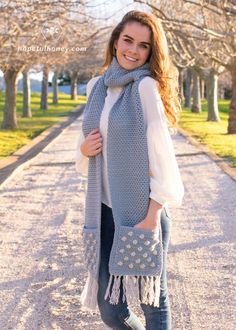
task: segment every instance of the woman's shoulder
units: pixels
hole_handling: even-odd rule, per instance
[[[140,82],[138,87],[141,98],[145,98],[145,99],[149,98],[149,102],[152,98],[158,99],[160,98],[159,89],[159,85],[157,81],[153,78],[149,76],[145,76]]]
[[[141,80],[139,84],[139,90],[140,92],[144,91],[144,92],[151,89],[159,91],[158,90],[158,84],[157,79],[156,81],[153,77],[149,76],[146,76],[142,79]]]
[[[93,87],[98,80],[101,76],[101,75],[94,77],[89,80],[87,84],[86,89],[87,95],[90,94],[91,91]]]
[[[90,85],[90,86],[95,84],[97,80],[102,76],[100,75],[98,76],[92,77],[88,82],[87,84]]]

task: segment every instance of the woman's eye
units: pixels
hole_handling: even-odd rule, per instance
[[[125,42],[131,43],[132,41],[129,39],[124,39]],[[149,48],[145,45],[143,44],[142,44],[140,46],[145,49]]]

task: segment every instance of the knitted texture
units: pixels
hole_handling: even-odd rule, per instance
[[[99,127],[101,113],[103,109],[108,87],[122,86],[123,90],[109,113],[107,136],[107,151],[108,177],[115,228],[114,238],[109,262],[110,279],[104,299],[109,298],[110,303],[117,304],[121,298],[120,293],[121,281],[124,289],[123,301],[126,299],[131,301],[134,297],[139,298],[141,302],[149,304],[159,305],[160,284],[160,276],[162,269],[162,243],[161,226],[159,233],[133,227],[144,219],[148,211],[150,188],[148,149],[143,113],[138,88],[141,79],[150,74],[148,63],[134,70],[126,70],[120,66],[115,56],[112,63],[104,74],[95,84],[91,92],[85,109],[82,127],[85,137],[94,129]],[[93,309],[97,306],[97,295],[100,258],[101,203],[102,169],[102,152],[95,156],[89,157],[88,180],[85,207],[85,223],[83,231],[85,261],[89,274],[86,285],[82,294],[82,304],[87,307]]]

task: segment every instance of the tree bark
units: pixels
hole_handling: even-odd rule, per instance
[[[184,95],[183,82],[183,69],[179,67],[178,69],[179,73],[179,94],[181,102],[182,103],[184,99]]]
[[[192,70],[193,86],[192,90],[193,100],[192,106],[191,108],[192,112],[196,113],[200,113],[201,111],[201,104],[200,87],[200,79],[198,74],[193,68]]]
[[[200,79],[200,85],[201,99],[205,99],[205,83],[204,79]]]
[[[220,121],[218,105],[218,73],[213,69],[211,69],[208,76],[206,81],[207,87],[207,91],[208,111],[208,116],[207,120],[210,121]]]
[[[53,89],[53,104],[58,104],[58,82],[57,84],[58,75],[57,71],[55,71],[53,77],[52,81]]]
[[[6,85],[5,98],[5,104],[3,117],[3,121],[1,127],[4,129],[12,129],[17,128],[16,104],[17,88],[17,83],[20,71],[20,69],[16,69],[10,68],[4,72],[4,77]]]
[[[28,69],[27,69],[23,71],[23,112],[22,116],[25,117],[30,118],[32,117],[31,106],[31,97],[30,82]]]
[[[228,134],[236,134],[236,63],[235,66],[232,67],[230,71],[232,79],[232,97],[229,110],[228,131],[227,129]]]
[[[218,88],[218,98],[220,99],[224,99],[224,87],[222,86]]]
[[[78,74],[77,72],[73,72],[71,76],[71,99],[73,100],[77,100],[77,84]]]
[[[41,109],[46,110],[48,109],[48,75],[49,71],[47,67],[45,66],[44,65],[43,74],[42,84],[41,91]]]
[[[188,108],[192,107],[191,106],[191,91],[192,93],[191,89],[192,77],[191,68],[188,68],[187,71],[186,80],[185,97],[185,101],[184,106]]]

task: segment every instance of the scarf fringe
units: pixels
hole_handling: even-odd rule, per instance
[[[112,304],[118,304],[120,299],[121,279],[122,277],[123,289],[123,293],[122,300],[124,303],[126,298],[128,304],[133,303],[131,302],[140,300],[140,302],[145,304],[152,305],[155,307],[159,307],[160,291],[160,276],[128,276],[130,275],[124,276],[110,275],[109,281],[104,298],[106,301],[109,297],[109,302]]]
[[[89,273],[84,287],[80,297],[80,301],[82,305],[82,309],[87,310],[99,311],[98,310],[97,299],[98,285],[97,280],[93,277],[92,277],[90,273]]]

